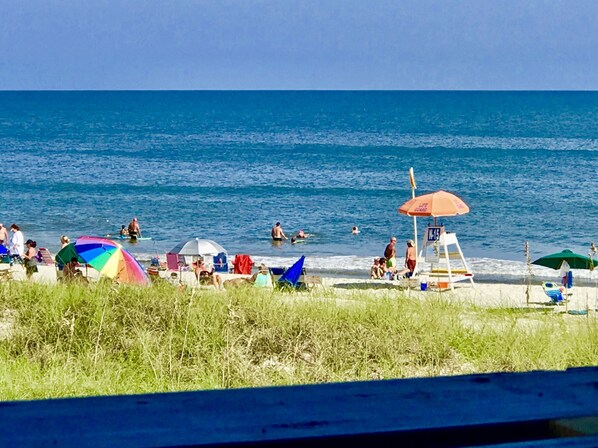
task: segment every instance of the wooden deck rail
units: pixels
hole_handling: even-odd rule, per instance
[[[25,401],[0,402],[0,446],[53,446],[62,447],[101,446],[148,447],[231,446],[332,446],[456,446],[547,447],[581,447],[598,446],[598,368],[582,368],[565,371],[542,371],[523,373],[506,373],[430,378],[263,388]]]

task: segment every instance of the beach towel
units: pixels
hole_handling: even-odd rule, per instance
[[[234,267],[234,274],[251,274],[252,267],[254,263],[249,255],[243,254],[237,254],[233,263]]]

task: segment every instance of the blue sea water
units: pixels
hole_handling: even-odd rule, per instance
[[[403,241],[413,237],[413,219],[397,214],[398,207],[411,197],[408,169],[414,167],[418,195],[442,189],[458,194],[472,209],[468,215],[441,219],[448,230],[456,232],[464,253],[481,276],[499,273],[516,276],[524,271],[524,242],[529,241],[533,258],[565,248],[587,254],[590,241],[598,240],[596,224],[598,157],[598,92],[132,92],[0,92],[0,156],[3,168],[0,222],[20,224],[26,237],[56,252],[61,234],[75,236],[113,233],[137,215],[144,234],[154,239],[125,246],[142,259],[164,253],[181,240],[193,237],[214,239],[232,253],[247,253],[270,264],[288,263],[305,253],[307,266],[318,272],[364,274],[374,256],[380,256],[391,234]],[[270,228],[279,220],[288,236],[301,229],[315,235],[302,244],[273,246],[269,238]],[[354,224],[362,231],[356,236],[350,233]],[[418,219],[420,230],[429,220]]]

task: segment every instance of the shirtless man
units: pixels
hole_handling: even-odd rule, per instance
[[[141,233],[140,228],[137,217],[134,217],[128,226],[128,235],[129,235],[131,239],[136,239],[137,237],[141,237]]]
[[[8,244],[9,239],[8,238],[8,232],[5,226],[1,223],[0,224],[0,244],[7,246]]]
[[[283,230],[281,226],[280,222],[277,222],[271,231],[271,236],[273,241],[281,241],[284,239],[288,239]]]
[[[389,244],[386,247],[384,253],[384,257],[386,260],[386,268],[396,268],[396,243],[397,239],[393,236],[390,240]]]
[[[405,256],[405,266],[409,271],[410,275],[413,275],[416,265],[416,254],[413,240],[407,240],[407,246]]]

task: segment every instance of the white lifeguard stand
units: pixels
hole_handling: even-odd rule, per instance
[[[475,287],[473,279],[474,274],[468,266],[457,239],[457,234],[446,232],[443,226],[428,226],[423,237],[420,253],[418,259],[424,260],[429,263],[431,267],[428,272],[419,271],[419,275],[428,277],[430,284],[435,283],[439,289],[445,289],[440,286],[445,283],[452,291],[454,288],[454,283],[461,281],[470,281],[472,287]]]

